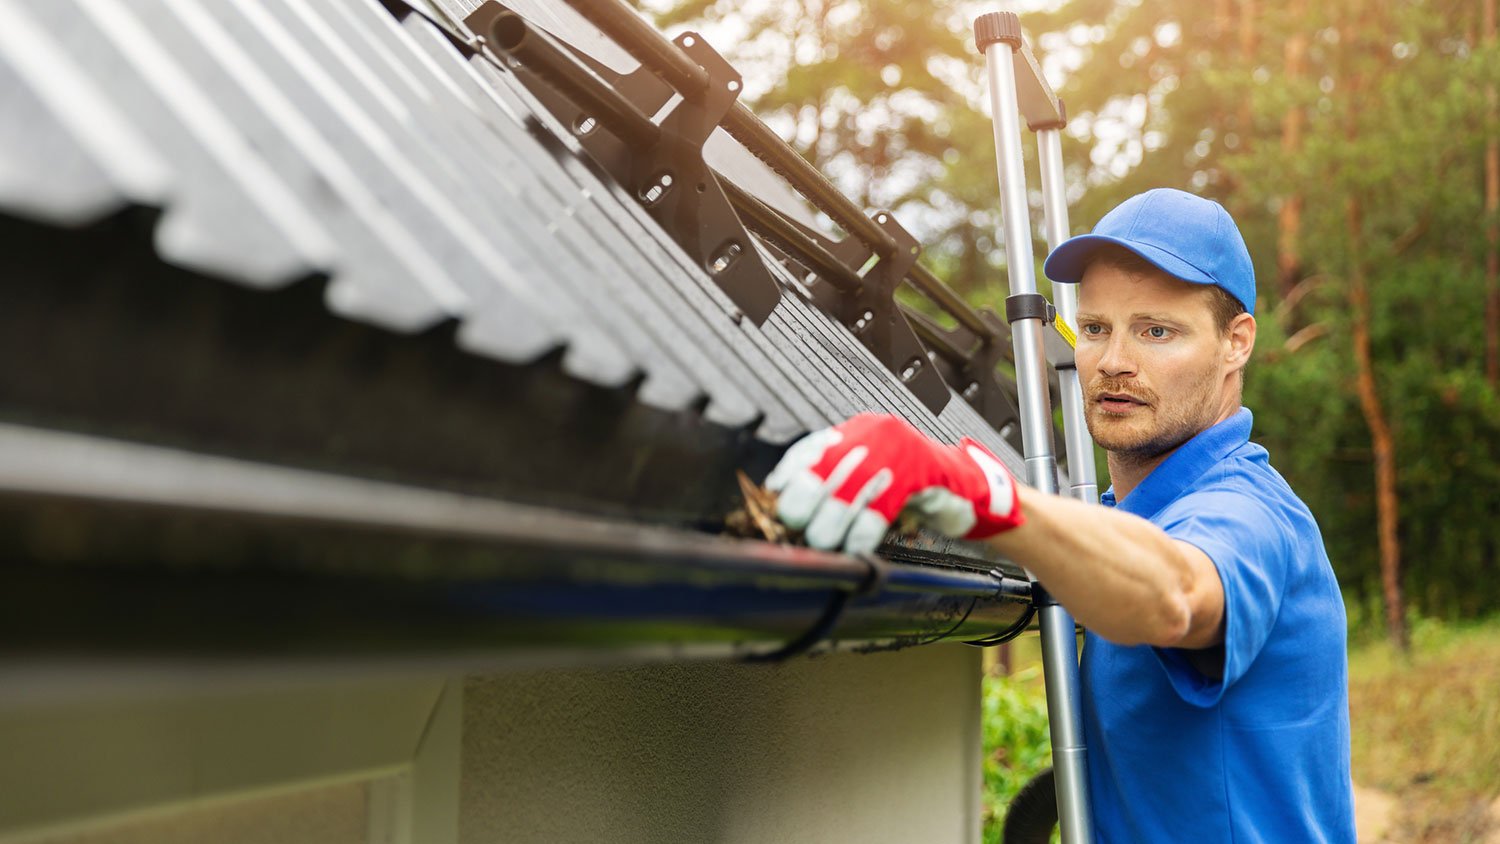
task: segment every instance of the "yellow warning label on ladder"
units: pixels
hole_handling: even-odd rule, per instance
[[[1057,331],[1067,342],[1070,347],[1076,348],[1076,332],[1061,316],[1057,316],[1054,320],[1054,325]]]

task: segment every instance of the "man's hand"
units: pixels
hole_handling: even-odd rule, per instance
[[[766,480],[767,488],[779,494],[777,516],[792,529],[804,529],[808,545],[822,549],[841,549],[851,554],[874,551],[897,516],[904,511],[916,515],[921,525],[953,538],[984,538],[1017,526],[1024,522],[1013,476],[990,451],[965,437],[957,447],[933,442],[899,417],[863,413],[838,426],[813,432],[792,446]]]

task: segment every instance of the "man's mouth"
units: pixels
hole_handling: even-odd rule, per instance
[[[1125,393],[1104,393],[1099,395],[1096,401],[1101,408],[1109,412],[1118,413],[1125,413],[1137,407],[1146,406],[1146,402],[1140,399]]]

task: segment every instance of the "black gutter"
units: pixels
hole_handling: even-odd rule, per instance
[[[786,655],[837,640],[841,647],[869,648],[983,639],[1020,632],[1030,618],[1029,589],[1022,573],[882,561],[645,525],[453,493],[16,425],[0,425],[0,665],[49,657],[229,657],[451,654],[493,654],[558,647],[605,651],[647,646],[703,647],[724,655]]]

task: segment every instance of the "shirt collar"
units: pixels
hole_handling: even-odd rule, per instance
[[[1253,420],[1250,409],[1242,408],[1225,420],[1199,433],[1181,446],[1159,465],[1121,502],[1117,502],[1112,486],[1101,495],[1101,503],[1148,519],[1172,501],[1189,485],[1233,451],[1248,442]]]

